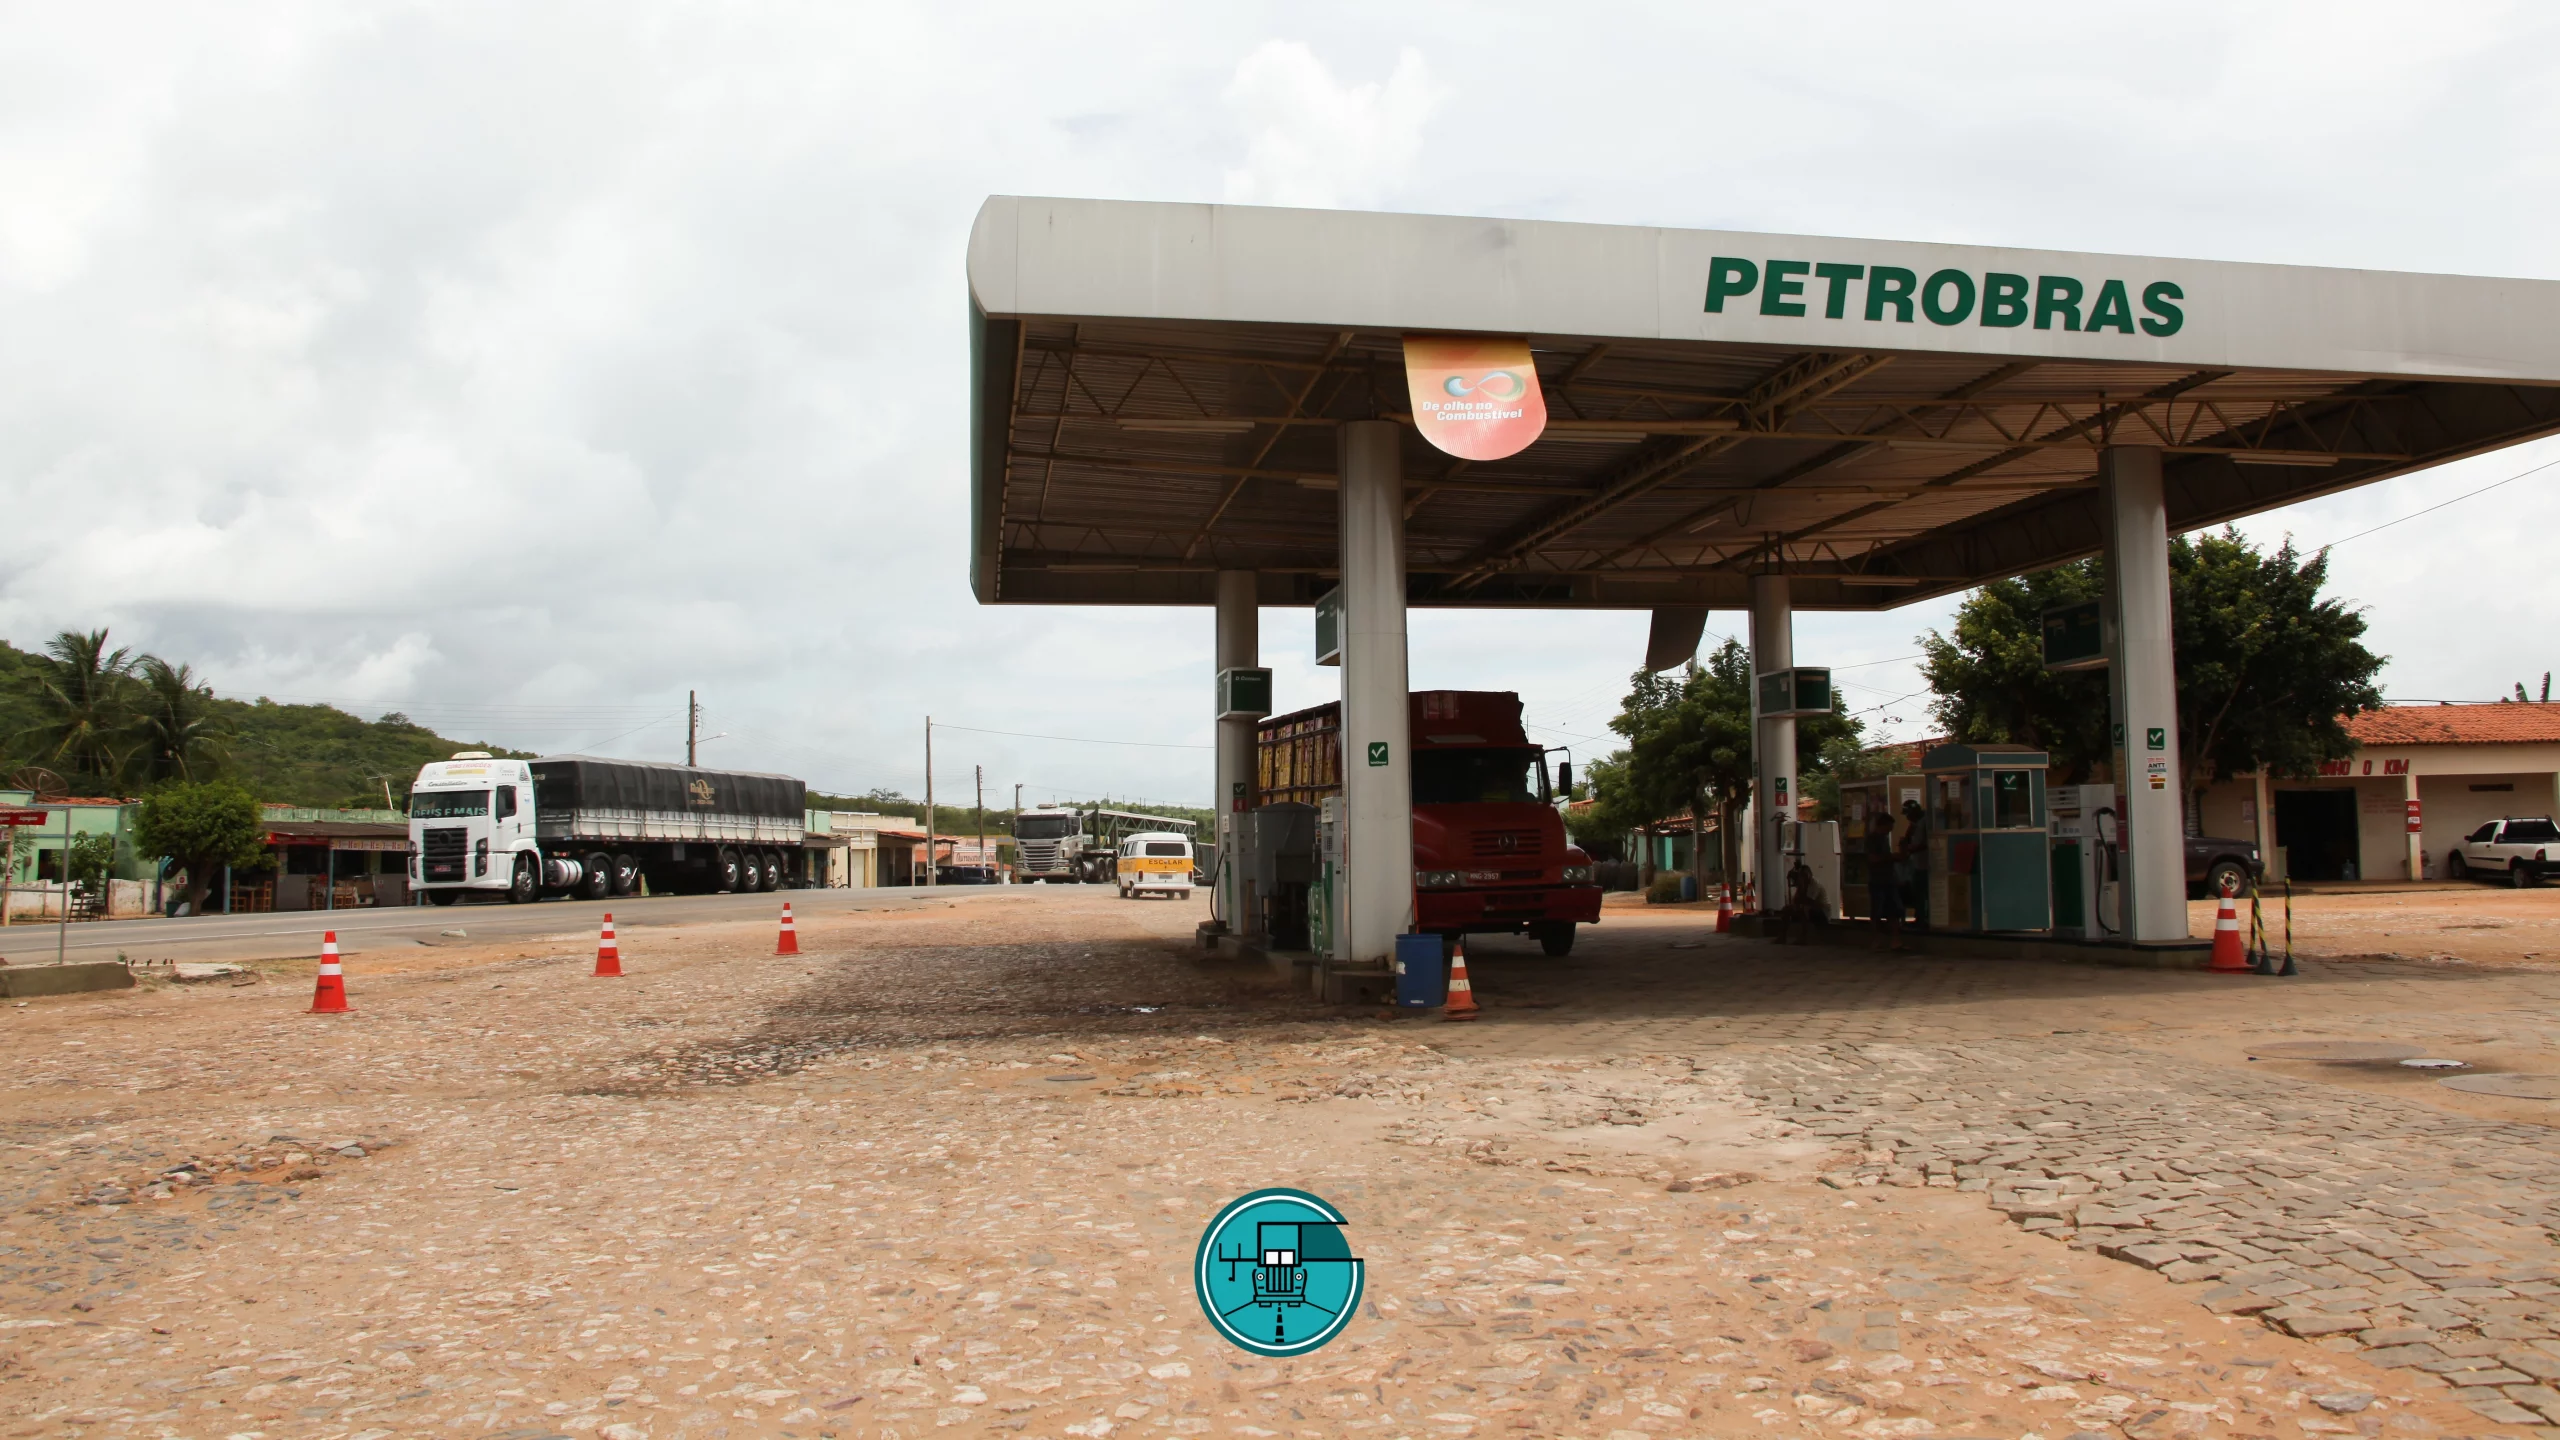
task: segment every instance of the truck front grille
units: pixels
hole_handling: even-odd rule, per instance
[[[431,881],[464,881],[468,851],[468,830],[460,827],[426,829],[422,836],[421,879]]]
[[[1481,859],[1505,859],[1515,857],[1532,857],[1541,853],[1541,834],[1535,829],[1480,832],[1472,837],[1473,855]]]
[[[1020,867],[1029,871],[1048,871],[1056,868],[1060,862],[1060,846],[1059,842],[1018,841],[1017,845]]]

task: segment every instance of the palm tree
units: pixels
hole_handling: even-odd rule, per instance
[[[37,760],[70,776],[77,787],[109,786],[120,767],[115,741],[126,720],[124,704],[137,658],[128,648],[107,649],[107,629],[85,633],[63,631],[45,646],[48,657],[39,676],[40,702],[47,718],[30,732],[41,742]]]
[[[128,776],[144,787],[166,781],[202,781],[212,778],[227,760],[221,726],[212,709],[213,692],[195,677],[189,665],[172,665],[158,657],[145,655],[136,663],[141,685],[126,733],[133,746],[126,758]]]

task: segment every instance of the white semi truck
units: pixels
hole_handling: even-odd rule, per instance
[[[571,755],[521,761],[469,750],[421,768],[411,791],[409,815],[413,888],[434,904],[449,905],[474,892],[524,904],[548,895],[599,899],[639,893],[644,883],[654,892],[775,890],[795,874],[805,838],[806,784],[793,777]]]
[[[1119,846],[1129,837],[1142,832],[1171,832],[1189,838],[1197,836],[1196,821],[1097,808],[1084,809],[1044,805],[1017,813],[1011,830],[1016,843],[1015,882],[1108,883],[1116,879]]]

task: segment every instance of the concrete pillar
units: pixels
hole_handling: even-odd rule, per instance
[[[1254,802],[1257,721],[1245,717],[1217,721],[1214,792],[1221,819],[1215,838],[1222,846],[1218,877],[1217,915],[1238,933],[1256,934],[1258,917],[1243,914],[1240,880],[1230,863],[1231,818]],[[1216,575],[1214,673],[1235,668],[1258,668],[1258,577],[1251,571],[1221,571]]]
[[[1390,958],[1395,936],[1411,929],[1413,909],[1411,770],[1400,425],[1386,421],[1357,421],[1339,426],[1339,528],[1343,605],[1343,711],[1341,741],[1349,874],[1344,927],[1347,959],[1355,963]]]
[[[2413,882],[2423,878],[2422,846],[2424,836],[2420,831],[2408,827],[2406,819],[2406,807],[2421,801],[2418,777],[2413,770],[2404,774],[2404,812],[2402,818],[2402,827],[2405,833],[2405,878]]]
[[[1775,912],[1785,901],[1784,859],[1779,824],[1794,818],[1797,795],[1797,726],[1794,718],[1762,718],[1759,714],[1759,674],[1793,667],[1791,593],[1786,575],[1762,574],[1751,578],[1750,635],[1754,725],[1754,837],[1752,869],[1762,910]]]
[[[2178,748],[2166,517],[2159,449],[2119,445],[2102,450],[2098,472],[2106,522],[2106,563],[2114,642],[2110,657],[2111,709],[2123,759],[2121,816],[2125,834],[2125,934],[2134,945],[2179,942],[2190,939],[2185,886],[2181,789],[2185,782]]]
[[[2274,843],[2276,833],[2272,811],[2272,792],[2267,771],[2262,767],[2253,774],[2255,820],[2254,837],[2264,869],[2264,879],[2269,882],[2280,881],[2286,878],[2283,853]]]

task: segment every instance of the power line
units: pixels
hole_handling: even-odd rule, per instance
[[[2317,547],[2318,550],[2328,550],[2353,540],[2361,538],[2499,488],[2560,465],[2560,459],[2554,459],[2498,481],[2417,511]]]
[[[1141,748],[1173,748],[1208,751],[1217,748],[1212,745],[1185,744],[1176,742],[1150,742],[1098,739],[1083,737],[1067,737],[1011,732],[958,725],[935,720],[933,728],[955,730],[973,733],[1058,742],[1122,746]]]

